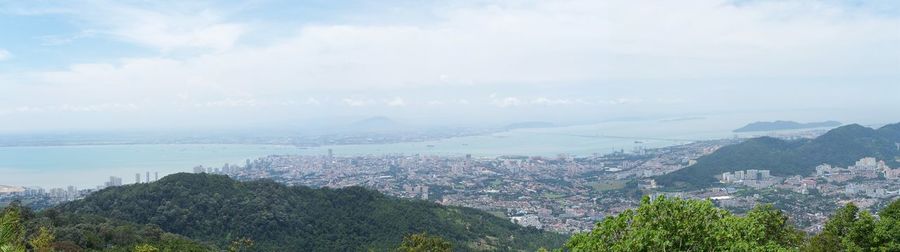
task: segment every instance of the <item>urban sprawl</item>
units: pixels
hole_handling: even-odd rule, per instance
[[[636,148],[632,151],[619,151],[609,154],[580,157],[561,155],[553,157],[506,156],[496,157],[405,155],[357,156],[350,157],[336,156],[331,152],[318,156],[277,155],[250,160],[238,165],[228,164],[221,167],[195,167],[192,172],[222,174],[241,180],[271,179],[289,185],[338,188],[352,186],[371,188],[392,196],[428,201],[440,204],[481,209],[519,224],[562,233],[589,231],[599,219],[637,206],[642,195],[710,199],[719,206],[741,213],[760,203],[770,203],[790,214],[792,220],[809,232],[819,231],[830,212],[849,201],[863,208],[876,207],[900,196],[900,168],[889,168],[882,159],[863,158],[850,167],[835,167],[829,164],[819,165],[811,175],[785,177],[773,176],[768,167],[716,174],[721,183],[711,187],[688,191],[670,191],[657,185],[653,177],[675,171],[695,163],[697,158],[742,139],[723,139],[655,149]],[[95,188],[79,190],[73,186],[52,189],[0,187],[0,202],[19,200],[38,208],[78,199],[105,187],[122,186],[122,178],[110,177],[108,182]],[[157,173],[144,172],[135,174],[135,183],[148,183],[159,178]]]

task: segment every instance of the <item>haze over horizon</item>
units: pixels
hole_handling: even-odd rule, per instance
[[[163,1],[159,2],[82,1],[53,2],[0,1],[0,128],[0,132],[60,130],[241,128],[273,124],[299,125],[314,120],[348,121],[382,115],[403,122],[434,125],[493,124],[515,121],[587,122],[626,117],[656,118],[745,112],[760,120],[839,120],[846,123],[897,121],[900,98],[900,3],[893,1],[741,1],[707,0],[642,2],[634,1],[575,1],[484,2],[480,1],[398,1],[386,4],[375,1],[256,1],[241,3]]]

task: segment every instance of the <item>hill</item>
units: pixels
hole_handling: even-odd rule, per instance
[[[724,147],[709,155],[699,158],[696,164],[674,172],[657,177],[657,182],[664,186],[673,187],[699,187],[708,186],[717,182],[715,176],[725,172],[753,169],[769,169],[775,176],[794,175],[807,175],[814,172],[815,166],[825,163],[838,166],[847,166],[864,157],[874,157],[880,160],[884,160],[892,167],[898,167],[897,158],[900,154],[900,123],[885,126],[876,130],[855,124],[847,125],[833,129],[823,135],[811,140],[784,140],[768,137],[753,138],[738,144]]]
[[[338,189],[316,189],[298,186],[291,187],[268,181],[238,182],[225,176],[201,174],[174,174],[153,183],[111,188],[95,193],[84,199],[59,206],[58,211],[81,214],[89,214],[158,226],[164,230],[198,240],[210,241],[222,248],[231,240],[245,237],[254,240],[254,248],[263,251],[357,251],[371,249],[382,251],[396,247],[404,235],[425,232],[451,241],[454,248],[461,250],[487,249],[492,250],[532,250],[542,247],[556,247],[564,243],[565,236],[519,226],[485,212],[469,208],[449,207],[422,201],[412,201],[386,196],[378,192],[358,187]]]
[[[842,125],[842,123],[835,121],[816,122],[806,123],[800,123],[792,121],[776,121],[772,122],[757,122],[751,123],[740,128],[734,130],[733,132],[747,132],[768,131],[781,130],[804,129],[813,128],[832,127],[836,127]]]

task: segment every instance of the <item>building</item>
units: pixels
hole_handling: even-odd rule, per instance
[[[113,176],[110,176],[109,181],[105,183],[106,188],[107,187],[120,186],[122,185],[122,178]]]

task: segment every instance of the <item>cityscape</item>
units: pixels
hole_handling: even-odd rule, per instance
[[[900,15],[900,0],[702,0],[676,1],[594,0],[532,1],[482,0],[408,1],[271,1],[119,1],[97,0],[42,1],[0,0],[0,252],[268,252],[272,251],[519,252],[742,251],[815,252],[900,251]]]
[[[403,155],[335,156],[332,150],[321,156],[291,155],[276,155],[246,160],[245,164],[226,164],[220,167],[197,166],[184,172],[220,174],[244,181],[267,179],[288,185],[336,188],[359,186],[375,190],[391,196],[433,202],[441,205],[470,207],[483,210],[521,225],[561,233],[572,234],[591,230],[596,222],[637,206],[643,195],[676,197],[711,200],[718,206],[742,213],[760,204],[778,204],[808,233],[820,232],[830,212],[849,201],[862,208],[879,207],[900,196],[900,168],[887,167],[884,160],[866,157],[845,168],[824,164],[815,167],[815,173],[804,176],[774,176],[769,169],[755,169],[726,172],[716,176],[720,181],[720,185],[696,190],[676,191],[657,185],[654,177],[672,172],[694,164],[698,158],[714,152],[722,147],[740,142],[745,139],[729,139],[704,141],[655,149],[636,148],[629,151],[622,150],[607,154],[578,157],[561,154],[555,157],[525,156],[504,156],[493,158],[465,156]],[[22,200],[37,208],[49,207],[60,203],[81,199],[95,191],[123,185],[123,178],[111,176],[107,182],[94,188],[79,189],[73,186],[65,188],[8,188],[0,197],[0,201]],[[149,183],[159,180],[159,172],[135,173],[134,184]],[[777,135],[785,139],[814,138],[824,132],[818,130]]]

